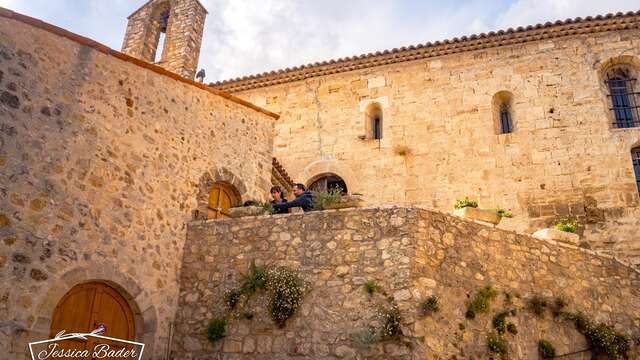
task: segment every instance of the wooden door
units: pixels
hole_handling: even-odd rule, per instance
[[[229,218],[229,209],[236,204],[238,200],[232,187],[228,185],[220,183],[214,184],[210,193],[208,207],[208,218],[210,219]]]
[[[135,330],[133,313],[126,301],[115,289],[103,283],[93,282],[75,286],[61,299],[54,311],[51,328],[51,338],[63,329],[66,334],[73,333],[88,333],[96,329],[102,324],[106,329],[102,335],[125,340],[135,340]],[[114,348],[122,348],[126,344],[117,342],[111,342],[105,339],[90,337],[85,340],[75,339],[58,342],[62,348],[85,350],[92,352],[96,344],[107,344]]]

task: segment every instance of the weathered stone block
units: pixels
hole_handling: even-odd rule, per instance
[[[229,209],[229,215],[233,218],[237,218],[251,216],[257,216],[265,214],[266,212],[264,208],[259,206],[245,206],[241,207],[235,207]]]
[[[487,210],[480,209],[471,207],[464,207],[466,208],[458,209],[454,210],[454,215],[462,217],[473,220],[481,221],[489,223],[496,225],[500,222],[502,218],[495,211]]]
[[[547,228],[536,231],[532,236],[535,238],[547,240],[551,240],[563,242],[575,245],[579,244],[580,237],[578,234],[567,232],[552,228]]]

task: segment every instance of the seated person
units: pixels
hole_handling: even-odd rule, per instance
[[[313,209],[313,196],[311,192],[306,190],[305,185],[298,183],[293,186],[293,192],[296,197],[294,200],[276,204],[274,204],[274,208],[277,213],[288,213],[289,208],[296,207],[301,207],[305,212]]]
[[[281,187],[276,185],[271,188],[270,193],[273,199],[272,201],[271,199],[271,204],[273,205],[286,202],[285,196],[281,188],[279,188]]]

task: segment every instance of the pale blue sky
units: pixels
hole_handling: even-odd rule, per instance
[[[201,0],[210,13],[207,19],[200,65],[207,70],[207,82],[336,58],[476,33],[573,17],[640,10],[640,0],[461,0],[457,1],[357,0]],[[0,0],[0,6],[37,18],[93,39],[120,51],[127,16],[147,0]]]

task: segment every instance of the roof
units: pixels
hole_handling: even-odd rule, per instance
[[[310,78],[379,66],[464,52],[569,36],[609,31],[614,31],[640,28],[640,11],[633,12],[602,15],[591,17],[569,19],[532,26],[513,28],[492,32],[411,46],[391,49],[372,53],[320,62],[227,80],[208,84],[215,88],[231,92],[236,92],[302,80]]]
[[[127,19],[129,19],[137,13],[142,9],[154,1],[157,1],[155,0],[149,0],[128,16]],[[208,14],[208,12],[207,10],[202,4],[199,0],[193,0],[206,12],[204,13]]]
[[[275,172],[274,176],[275,175],[276,175],[281,179],[277,179],[280,181],[285,183],[291,187],[295,184],[294,183],[283,166],[281,164],[274,156],[272,159],[272,168]]]
[[[175,73],[169,71],[159,66],[130,56],[115,50],[95,41],[34,18],[14,12],[6,8],[0,7],[0,18],[7,18],[27,24],[70,40],[93,49],[104,54],[111,56],[168,77],[181,82],[204,90],[256,111],[260,112],[273,118],[278,119],[279,115],[269,111],[221,90],[216,89],[198,82],[183,77]]]

